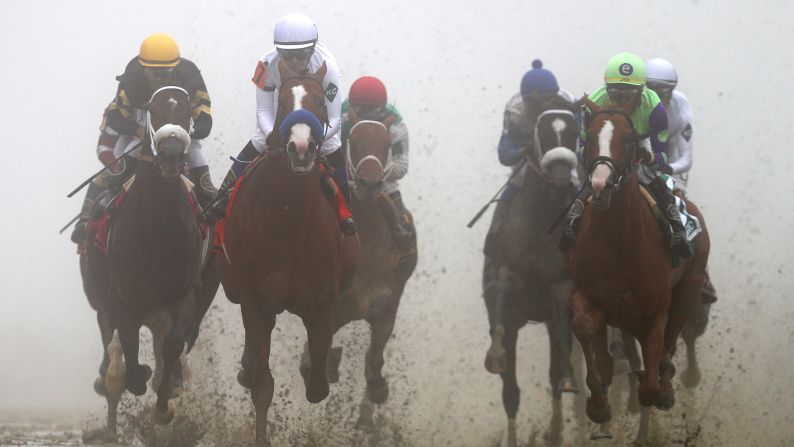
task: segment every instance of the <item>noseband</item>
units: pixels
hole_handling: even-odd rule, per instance
[[[588,162],[587,157],[585,157],[585,166],[589,181],[592,180],[592,174],[596,167],[600,165],[605,165],[617,178],[614,184],[616,190],[618,189],[628,181],[631,168],[634,166],[636,157],[639,150],[639,136],[631,118],[629,115],[619,110],[601,110],[592,115],[592,119],[601,114],[611,115],[615,114],[623,116],[627,121],[631,129],[631,140],[628,146],[629,156],[628,158],[629,162],[618,170],[618,164],[612,157],[598,155],[592,162]]]

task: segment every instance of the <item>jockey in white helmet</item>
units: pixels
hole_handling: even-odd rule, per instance
[[[349,198],[344,156],[339,150],[341,146],[339,131],[341,127],[341,111],[342,99],[339,93],[341,85],[341,76],[335,57],[318,39],[317,27],[311,19],[301,13],[292,13],[280,18],[274,29],[274,48],[260,58],[252,80],[256,87],[256,127],[252,138],[240,153],[223,182],[221,190],[228,190],[250,161],[267,150],[267,137],[274,129],[277,112],[278,93],[282,80],[277,66],[282,59],[291,71],[299,73],[314,73],[325,63],[328,71],[322,83],[328,119],[328,127],[320,151],[325,155],[335,169],[333,177],[343,192],[345,198]],[[346,234],[355,234],[355,226],[345,202],[338,205],[341,229]],[[224,200],[216,209],[222,209]]]
[[[647,73],[646,85],[659,96],[666,110],[668,119],[668,135],[669,163],[672,173],[676,180],[676,185],[681,189],[685,191],[692,163],[693,137],[693,114],[692,109],[685,95],[676,89],[678,78],[675,68],[669,61],[661,58],[655,58],[647,61],[646,65]]]

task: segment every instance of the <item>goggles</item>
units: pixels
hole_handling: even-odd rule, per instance
[[[310,58],[314,51],[314,46],[305,48],[297,49],[277,49],[278,54],[282,59],[287,60],[306,60]]]
[[[632,99],[644,87],[625,84],[617,84],[613,85],[608,85],[606,88],[607,94],[612,102],[617,105],[623,104]]]

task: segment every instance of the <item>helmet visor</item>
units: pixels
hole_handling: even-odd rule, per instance
[[[175,78],[175,71],[173,67],[144,67],[143,72],[148,84],[154,89],[155,89],[172,84]]]
[[[384,114],[384,108],[379,106],[373,105],[359,104],[351,105],[359,119],[366,120],[371,120],[380,121]]]

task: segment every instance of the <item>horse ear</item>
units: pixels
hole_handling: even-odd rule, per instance
[[[353,125],[360,121],[360,119],[354,107],[350,106],[348,109],[348,116],[349,122]]]
[[[278,68],[280,76],[282,80],[291,78],[296,76],[297,74],[290,70],[286,63],[285,63],[283,59],[280,59],[278,64]]]
[[[327,66],[326,62],[323,62],[322,66],[312,75],[321,83],[322,86],[322,81],[324,80],[325,76],[327,73]]]
[[[592,114],[598,113],[601,110],[599,106],[597,106],[593,101],[592,102],[588,96],[584,96],[580,101],[584,101],[582,102],[585,104]]]

